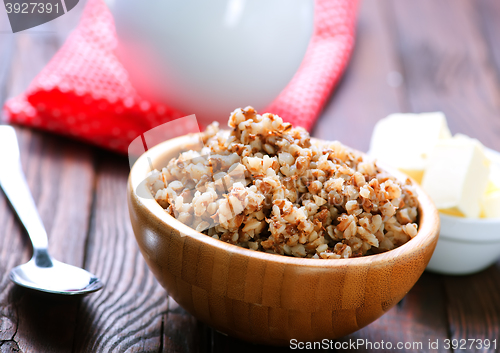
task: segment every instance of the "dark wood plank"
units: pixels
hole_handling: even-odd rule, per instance
[[[12,60],[13,64],[10,70],[10,74],[7,80],[8,89],[7,98],[17,96],[25,91],[29,84],[50,60],[60,46],[60,41],[56,31],[43,32],[35,31],[33,32],[22,32],[11,35],[14,37],[14,48],[12,56]]]
[[[477,2],[464,0],[452,0],[440,1],[425,0],[416,2],[392,1],[397,24],[398,46],[402,58],[405,81],[411,110],[417,112],[441,110],[446,114],[452,133],[464,133],[480,140],[488,147],[500,150],[500,122],[498,118],[500,110],[500,85],[493,61],[488,48],[488,42],[481,33],[481,19],[475,6]]]
[[[226,336],[218,332],[213,331],[212,336],[212,352],[229,353],[235,352],[242,353],[265,352],[282,353],[295,351],[288,347],[276,347],[257,345],[247,342],[242,341],[231,337]]]
[[[329,139],[338,139],[344,143],[361,150],[367,151],[373,127],[376,121],[391,113],[411,110],[407,100],[405,78],[400,62],[406,53],[397,50],[396,39],[397,24],[389,1],[363,1],[359,21],[356,46],[348,69],[341,84],[336,91],[316,127],[314,135]],[[448,338],[447,317],[444,309],[445,297],[444,288],[439,275],[425,274],[399,304],[373,323],[353,334],[338,340],[338,342],[351,342],[358,339],[367,340],[372,343],[384,341],[396,346],[398,342],[406,343],[422,342],[422,351],[427,351],[428,339],[441,341]],[[404,2],[410,12],[414,2]],[[364,351],[376,351],[372,349],[360,347]],[[397,351],[416,351],[411,348]],[[447,351],[441,348],[439,351]]]
[[[163,335],[162,346],[159,352],[167,352],[171,353],[176,352],[188,352],[192,353],[199,352],[209,352],[212,348],[212,339],[213,331],[205,325],[198,321],[181,307],[169,296],[168,303],[168,311],[164,317],[163,322]]]
[[[165,316],[168,310],[167,293],[155,280],[138,249],[130,223],[126,199],[126,184],[129,170],[127,159],[105,152],[97,167],[96,193],[93,211],[91,230],[87,244],[86,267],[104,281],[105,287],[100,291],[84,298],[78,314],[78,324],[75,337],[74,352],[105,352],[109,351],[124,352],[157,352],[162,345],[162,327],[167,324]]]
[[[353,342],[359,340],[365,341],[359,348],[358,352],[371,352],[375,351],[388,352],[394,351],[421,352],[451,352],[450,348],[445,350],[443,342],[448,338],[448,326],[446,308],[446,299],[443,284],[442,276],[429,273],[424,273],[417,283],[410,291],[405,298],[386,314],[365,328],[338,341],[341,342]],[[430,344],[438,341],[437,350],[430,349]],[[380,346],[375,346],[376,342]]]
[[[391,113],[407,110],[399,61],[394,44],[394,32],[391,19],[382,5],[387,1],[373,0],[366,0],[361,2],[357,28],[356,42],[349,65],[340,84],[335,91],[321,116],[316,124],[312,134],[316,137],[331,140],[338,140],[347,145],[362,151],[368,150],[371,133],[376,121]]]
[[[23,168],[36,203],[48,232],[50,253],[57,259],[78,266],[82,266],[91,203],[93,178],[92,159],[88,148],[78,143],[18,127]],[[15,327],[15,340],[22,352],[65,352],[72,347],[78,300],[56,299],[52,296],[35,293],[29,290],[23,290],[13,285],[8,278],[10,269],[29,260],[32,251],[29,240],[2,193],[0,233],[2,234],[0,288],[0,318],[1,326],[8,324],[11,328]]]
[[[30,245],[4,197],[0,196],[0,351],[13,351],[19,348],[24,352],[90,351],[151,351],[180,352],[275,351],[273,347],[257,347],[208,330],[173,302],[156,282],[137,249],[129,223],[125,199],[125,186],[128,170],[126,161],[108,153],[99,160],[96,177],[93,170],[92,149],[63,139],[18,128],[24,165],[34,195],[50,234],[54,255],[62,260],[85,267],[99,275],[106,283],[104,290],[85,298],[58,299],[12,286],[7,277],[8,269],[30,258]],[[471,2],[394,2],[394,8],[386,1],[365,0],[362,4],[357,44],[349,69],[314,131],[317,137],[339,140],[358,149],[366,150],[375,121],[394,111],[444,110],[449,117],[452,130],[478,137],[488,146],[499,149],[498,100],[498,54],[493,39],[499,34],[493,11],[498,5],[490,0],[476,9]],[[448,327],[452,338],[490,338],[499,336],[499,269],[497,265],[480,274],[466,277],[445,277],[426,273],[400,304],[371,325],[339,341],[358,338],[376,342],[423,342],[423,351],[427,351],[426,342],[448,338]],[[0,83],[8,83],[7,92],[0,91],[1,98],[21,92],[61,43],[61,36],[40,33],[15,36],[15,66],[6,80],[0,73]],[[96,186],[91,227],[88,226],[94,179]],[[481,27],[477,18],[490,18]],[[86,244],[87,231],[91,233]]]
[[[460,1],[425,1],[413,2],[411,7],[407,2],[393,1],[395,16],[398,26],[398,46],[402,56],[407,92],[412,110],[425,111],[441,110],[445,112],[452,132],[460,132],[479,139],[486,145],[500,150],[500,90],[498,69],[493,60],[496,54],[493,43],[485,35],[484,28],[494,29],[500,9],[491,7],[489,17],[491,24],[485,24],[476,6],[484,6],[484,2]],[[446,308],[451,339],[498,339],[499,333],[500,309],[498,303],[500,275],[497,266],[476,275],[461,277],[444,277],[444,283],[446,294]],[[485,351],[474,347],[468,347],[459,351]]]
[[[0,104],[2,107],[7,97],[7,83],[9,75],[13,53],[14,45],[14,39],[11,33],[5,32],[0,32]],[[0,124],[3,123],[3,117],[0,113]]]
[[[67,139],[21,127],[16,127],[21,153],[22,164],[32,193],[48,233],[51,254],[59,260],[79,266],[84,265],[84,252],[90,214],[94,178],[92,148]],[[13,285],[8,277],[11,268],[29,260],[32,252],[31,243],[9,205],[4,195],[0,192],[0,231],[1,236],[0,255],[0,351],[47,352],[69,352],[73,346],[77,312],[81,298],[62,298],[29,290]],[[29,83],[50,59],[62,42],[56,30],[28,31],[17,34],[8,33],[10,42],[0,50],[7,55],[2,57],[1,92],[0,102],[23,91]],[[45,24],[45,29],[50,29],[55,22]],[[2,41],[8,34],[1,33]]]
[[[21,229],[17,221],[12,215],[12,211],[3,193],[0,192],[0,297],[0,351],[13,351],[18,348],[16,337],[18,322],[18,318],[15,307],[10,303],[11,299],[9,293],[12,287],[8,275],[9,271],[23,260],[23,250],[18,250],[13,253],[12,249],[25,249],[28,243],[25,238],[20,236]],[[1,28],[0,37],[0,104],[3,104],[7,95],[7,80],[9,73],[14,44],[12,35],[8,31],[8,23],[3,23]],[[3,118],[0,114],[0,123],[3,123]]]
[[[498,15],[500,12],[500,2],[493,0],[484,0],[476,2],[475,7],[478,9],[480,17],[478,21],[484,37],[487,41],[488,46],[488,50],[492,58],[491,60],[495,63],[497,80],[500,80],[500,47],[498,44],[498,39],[500,36],[500,21],[498,21]]]
[[[500,262],[486,270],[474,275],[466,276],[447,276],[445,280],[448,302],[448,312],[450,327],[451,339],[457,339],[458,348],[454,351],[481,352],[485,351],[484,346],[479,345],[479,341],[473,342],[472,339],[492,341],[496,339],[496,350],[492,342],[489,351],[493,351],[500,352]],[[470,340],[472,341],[461,341],[459,340]]]
[[[12,326],[13,334],[6,343],[8,344],[5,348],[0,344],[0,352],[70,352],[73,344],[73,338],[76,322],[76,316],[77,308],[81,299],[77,297],[66,297],[60,298],[53,295],[34,291],[20,287],[12,285],[7,293],[9,298],[9,308],[14,309],[14,315],[6,322],[15,324]]]

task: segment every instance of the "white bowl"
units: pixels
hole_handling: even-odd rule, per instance
[[[314,20],[314,0],[308,0],[150,0],[146,1],[130,0],[105,0],[114,17],[118,39],[118,54],[129,75],[134,86],[142,96],[168,105],[181,111],[187,115],[196,114],[198,120],[204,124],[217,120],[224,125],[227,121],[228,115],[235,107],[251,105],[260,111],[272,102],[290,81],[300,66],[313,32]]]
[[[471,219],[461,218],[440,214],[441,224],[441,229],[439,239],[433,255],[427,267],[431,271],[445,274],[462,275],[471,274],[482,270],[488,267],[497,261],[500,256],[500,219]]]
[[[427,270],[444,274],[459,275],[471,274],[482,270],[488,267],[497,261],[500,257],[500,219],[469,219],[456,217],[440,214],[441,224],[441,229],[439,239],[436,248],[428,265]],[[492,162],[493,173],[498,173],[500,170],[500,153],[486,148],[486,153]]]

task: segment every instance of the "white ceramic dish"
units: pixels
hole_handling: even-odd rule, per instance
[[[465,275],[474,273],[485,269],[497,261],[500,257],[500,219],[469,219],[456,217],[440,214],[441,224],[440,236],[434,253],[427,267],[427,270],[444,274],[459,275]],[[492,173],[500,174],[500,153],[486,148],[486,153],[492,162]]]
[[[198,120],[205,125],[215,120],[225,125],[229,114],[235,107],[251,105],[258,110],[264,109],[285,88],[299,68],[313,32],[314,20],[314,0],[185,0],[181,1],[167,0],[106,0],[115,20],[118,42],[118,53],[137,91],[143,96],[179,109],[187,115],[196,114]]]

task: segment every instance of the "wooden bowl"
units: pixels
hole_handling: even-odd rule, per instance
[[[358,258],[326,260],[290,257],[259,252],[238,247],[199,233],[168,215],[149,193],[144,181],[152,166],[161,170],[171,158],[199,143],[199,135],[191,134],[167,141],[151,149],[139,158],[131,170],[128,185],[128,200],[131,222],[140,249],[149,267],[159,282],[180,305],[197,318],[219,331],[244,340],[261,344],[288,345],[291,339],[302,341],[314,341],[337,338],[351,333],[367,325],[381,316],[403,298],[417,281],[428,263],[438,240],[439,218],[437,210],[426,194],[416,185],[419,202],[419,230],[417,235],[404,245],[385,253]]]

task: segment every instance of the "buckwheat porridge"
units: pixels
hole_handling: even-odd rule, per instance
[[[290,256],[329,259],[356,257],[388,251],[405,243],[417,234],[417,197],[409,179],[403,184],[377,166],[372,159],[339,143],[311,139],[306,130],[293,127],[276,115],[268,113],[260,115],[251,107],[232,111],[229,120],[230,131],[220,130],[215,122],[202,133],[204,145],[201,151],[189,151],[172,160],[161,171],[155,170],[148,175],[148,185],[157,202],[172,216],[187,225],[216,239],[250,249]]]

